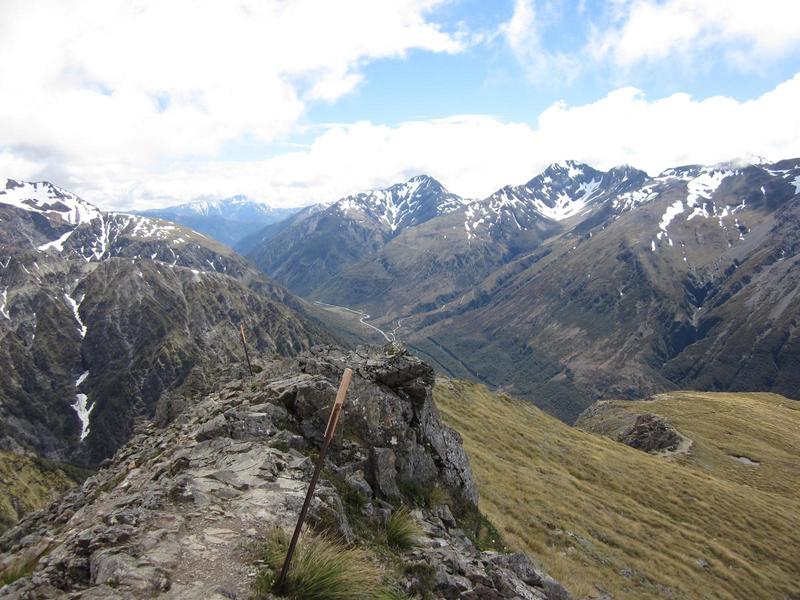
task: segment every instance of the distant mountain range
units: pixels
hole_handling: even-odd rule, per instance
[[[597,398],[632,398],[675,387],[720,390],[770,390],[800,399],[800,372],[794,367],[800,359],[800,267],[797,256],[800,245],[800,159],[757,165],[741,162],[676,167],[654,176],[626,165],[605,172],[577,162],[554,163],[523,186],[505,186],[487,198],[466,202],[429,177],[421,176],[389,188],[344,198],[325,208],[300,213],[249,238],[257,243],[241,250],[266,273],[308,299],[372,314],[370,324],[394,334],[453,376],[475,378],[527,398],[569,422]],[[356,323],[366,337],[378,332]]]
[[[0,373],[0,449],[34,453],[49,458],[94,466],[112,453],[131,436],[137,419],[174,414],[186,398],[167,394],[189,380],[202,386],[208,368],[242,360],[238,326],[244,324],[254,351],[292,354],[331,338],[307,311],[305,304],[262,275],[227,247],[185,227],[154,218],[118,213],[105,213],[75,195],[46,182],[32,183],[9,180],[0,185]]]
[[[212,237],[218,241],[232,247],[244,238],[270,224],[278,222],[298,212],[300,208],[274,208],[263,203],[252,200],[242,194],[220,200],[201,200],[163,208],[140,211],[132,211],[133,214],[158,218],[180,224]]]

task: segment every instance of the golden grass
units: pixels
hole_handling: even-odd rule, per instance
[[[277,575],[282,567],[289,543],[289,536],[285,531],[275,528],[259,552],[268,567],[257,577],[252,596],[257,599],[272,598],[276,595],[292,600],[350,600],[357,597],[366,600],[385,600],[399,597],[388,587],[383,584],[382,574],[366,550],[346,545],[342,540],[328,534],[304,533],[298,542],[285,583],[280,590],[274,589]]]
[[[12,525],[25,513],[44,507],[61,493],[76,484],[63,471],[55,467],[22,455],[0,450],[0,532]]]
[[[606,589],[617,599],[662,598],[800,598],[800,464],[800,404],[770,394],[711,394],[686,392],[666,395],[640,408],[666,417],[695,443],[689,456],[675,461],[649,455],[601,436],[570,427],[526,403],[491,393],[479,384],[438,381],[433,395],[445,421],[462,434],[481,493],[481,508],[500,529],[509,544],[528,551],[576,595],[598,594]],[[746,455],[763,463],[758,468],[734,461],[728,454]]]

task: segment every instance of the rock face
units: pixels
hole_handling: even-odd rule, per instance
[[[560,585],[536,569],[524,555],[481,551],[464,531],[465,515],[476,513],[477,491],[459,435],[442,424],[431,398],[432,369],[400,348],[391,346],[384,349],[362,348],[350,353],[334,347],[316,347],[296,358],[267,361],[257,377],[230,382],[191,405],[162,430],[148,422],[115,456],[107,467],[45,510],[28,516],[0,539],[0,571],[7,573],[27,563],[30,573],[0,590],[2,598],[248,598],[259,567],[245,549],[277,526],[289,530],[296,520],[314,464],[309,456],[318,446],[343,368],[349,365],[355,373],[338,431],[312,503],[309,526],[334,531],[345,540],[359,545],[366,531],[378,531],[401,502],[426,493],[429,498],[412,513],[423,531],[419,547],[394,557],[403,567],[395,584],[412,597],[556,599],[569,597]]]
[[[634,448],[648,452],[675,451],[683,438],[674,427],[656,415],[647,413],[638,416],[633,426],[621,433],[616,439],[621,442]]]

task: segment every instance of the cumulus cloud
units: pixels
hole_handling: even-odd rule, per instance
[[[535,81],[543,81],[546,77],[549,81],[570,82],[577,76],[580,70],[579,57],[567,53],[547,50],[543,44],[542,33],[547,24],[547,19],[542,17],[533,0],[515,0],[514,10],[510,19],[499,26],[499,32],[504,38],[510,49],[531,79]]]
[[[281,207],[327,201],[368,188],[385,186],[418,173],[430,173],[463,197],[484,197],[504,184],[524,182],[552,160],[574,158],[603,168],[626,162],[653,172],[681,163],[722,161],[742,155],[762,154],[772,158],[800,156],[800,74],[750,102],[724,97],[696,99],[682,93],[654,100],[635,88],[621,88],[582,106],[557,102],[527,122],[512,122],[485,115],[462,115],[388,125],[366,122],[327,126],[307,146],[269,145],[270,150],[293,148],[260,160],[235,160],[230,146],[281,142],[297,131],[309,102],[332,102],[356,89],[370,60],[402,56],[414,49],[450,53],[463,50],[466,32],[447,33],[430,20],[429,11],[444,0],[243,1],[234,3],[205,0],[39,0],[3,0],[0,9],[0,176],[51,179],[105,208],[148,207],[205,196],[218,197],[242,193]],[[503,30],[506,41],[533,61],[542,47],[540,35],[528,36],[542,21],[531,0],[517,0],[515,14]],[[794,44],[790,27],[781,22],[779,39],[758,42],[757,29],[731,16],[722,30],[745,36],[764,53],[784,52]],[[658,55],[627,42],[618,47],[607,44],[597,52],[611,60],[634,62]],[[620,44],[624,43],[626,23],[651,2],[618,0]],[[539,65],[543,69],[558,61],[558,55],[547,55]],[[664,10],[679,0],[668,0],[655,7]]]
[[[800,47],[800,4],[794,0],[670,0],[659,2],[652,0],[635,0],[624,4],[618,13],[619,23],[604,30],[596,31],[589,45],[590,52],[597,58],[609,58],[618,65],[628,67],[640,62],[654,61],[676,56],[690,60],[698,53],[715,48],[741,66],[754,67],[762,60],[777,58]]]
[[[668,167],[694,163],[711,164],[741,157],[761,155],[773,160],[800,156],[800,73],[759,98],[743,102],[725,96],[697,100],[683,93],[652,100],[635,88],[621,88],[596,101],[575,107],[559,101],[541,113],[536,124],[508,122],[484,115],[463,115],[444,119],[405,122],[393,127],[367,122],[333,126],[322,133],[305,149],[281,154],[265,160],[233,163],[209,161],[155,173],[87,169],[71,174],[80,194],[105,206],[155,205],[206,195],[218,197],[242,192],[275,205],[296,205],[333,200],[350,193],[389,185],[419,173],[429,173],[455,192],[467,197],[484,197],[504,185],[525,182],[553,160],[576,159],[604,169],[626,162],[655,174]]]
[[[499,32],[522,67],[534,80],[570,82],[585,68],[608,66],[625,69],[668,60],[692,68],[701,60],[714,63],[721,58],[737,68],[752,70],[760,67],[767,61],[778,60],[800,50],[800,4],[795,0],[626,0],[610,0],[596,5],[595,21],[586,28],[585,42],[581,47],[567,51],[553,50],[542,43],[544,31],[559,19],[542,18],[541,12],[553,12],[550,0],[515,0],[513,15],[499,27]],[[580,18],[584,17],[586,6],[584,0],[579,0],[574,13]],[[569,27],[582,31],[580,20]]]
[[[244,136],[268,142],[292,130],[310,100],[335,101],[359,84],[363,64],[374,59],[402,56],[412,48],[436,52],[460,52],[462,43],[427,19],[427,13],[443,0],[341,0],[333,3],[322,0],[242,0],[234,3],[211,0],[4,0],[0,5],[3,33],[0,37],[0,143],[19,152],[42,151],[66,161],[125,164],[132,168],[185,155],[214,156],[226,143]]]

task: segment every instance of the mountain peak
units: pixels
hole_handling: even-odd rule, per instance
[[[334,203],[333,208],[344,214],[353,212],[366,215],[383,227],[388,227],[393,234],[403,228],[417,225],[432,218],[455,210],[463,204],[461,198],[447,191],[442,184],[429,175],[421,174],[412,177],[405,182],[397,183],[385,188],[361,193],[345,197]]]
[[[57,215],[64,222],[74,226],[93,220],[101,216],[100,210],[95,206],[73,194],[47,181],[28,182],[11,179],[7,179],[5,189],[0,190],[0,203],[10,205],[31,212],[42,213],[49,217]]]
[[[552,162],[542,171],[541,175],[550,176],[556,175],[561,176],[565,175],[570,178],[576,178],[581,176],[588,165],[570,159],[570,160]]]

